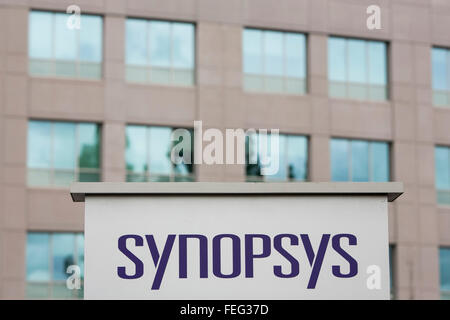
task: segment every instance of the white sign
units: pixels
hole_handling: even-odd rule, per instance
[[[387,195],[279,195],[275,194],[219,195],[204,194],[188,195],[152,195],[143,196],[119,196],[85,195],[85,299],[94,299],[389,299],[388,224]]]

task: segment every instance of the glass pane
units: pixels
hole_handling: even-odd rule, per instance
[[[81,78],[94,79],[100,79],[102,75],[102,65],[99,61],[99,63],[93,62],[80,62],[78,67],[79,69],[79,77]]]
[[[51,150],[51,123],[44,121],[29,121],[28,126],[28,137],[27,164],[28,168],[51,168],[51,160],[50,156]]]
[[[174,173],[177,175],[181,175],[185,176],[193,173],[193,164],[194,160],[193,158],[194,134],[193,130],[189,130],[189,135],[183,135],[183,138],[180,137],[179,142],[177,141],[173,141],[172,143],[175,147],[178,143],[182,143],[183,139],[185,139],[190,140],[189,144],[185,144],[186,147],[180,155],[181,156],[183,156],[183,152],[187,152],[189,154],[190,152],[191,159],[191,163],[184,163],[184,161],[181,163],[177,165],[173,164],[174,168]]]
[[[444,147],[435,147],[435,177],[436,189],[450,190],[450,157],[449,153],[450,148]]]
[[[78,132],[79,154],[79,168],[100,168],[100,128],[97,124],[91,123],[79,123],[78,126]]]
[[[49,59],[53,58],[53,44],[52,40],[53,34],[53,14],[49,12],[31,11],[29,15],[29,33],[28,43],[29,57],[37,59]]]
[[[76,127],[74,123],[62,122],[54,122],[53,125],[53,167],[57,169],[75,169],[76,165],[76,148],[75,143],[76,139],[75,134],[75,129]]]
[[[54,56],[56,59],[67,60],[76,60],[78,55],[77,41],[78,33],[78,29],[69,29],[67,26],[67,19],[71,16],[64,13],[55,13],[55,23],[54,30],[55,38],[54,49],[55,51]]]
[[[79,267],[80,267],[81,273],[81,278],[84,279],[84,235],[82,234],[76,234],[76,238],[77,256],[77,260],[76,262]]]
[[[346,40],[342,38],[337,38],[331,37],[328,41],[328,74],[329,80],[334,81],[347,81],[347,67],[346,44]]]
[[[52,185],[57,186],[69,186],[74,180],[75,182],[75,175],[74,170],[71,170],[65,169],[63,170],[54,170],[53,175]]]
[[[135,19],[126,19],[126,64],[143,65],[148,65],[148,55],[147,46],[148,42],[147,27],[147,23],[145,20]]]
[[[389,180],[390,172],[389,168],[390,164],[389,149],[389,144],[381,142],[372,142],[370,145],[370,151],[371,161],[370,159],[371,167],[371,181],[376,182],[388,182]]]
[[[99,182],[101,179],[100,173],[98,172],[84,172],[81,168],[80,171],[78,175],[78,181],[83,182]]]
[[[73,298],[75,293],[74,290],[72,290],[68,289],[65,283],[55,283],[53,284],[52,285],[52,298],[55,299],[69,299]]]
[[[263,69],[262,46],[262,31],[258,30],[249,29],[245,29],[243,35],[243,68],[245,73],[263,74]]]
[[[75,247],[74,249],[75,241],[74,234],[66,233],[56,233],[52,235],[52,248],[53,276],[53,280],[66,280],[68,276],[66,272],[68,266],[74,264],[74,255]]]
[[[141,174],[139,174],[127,173],[126,177],[126,181],[129,182],[147,182],[148,180],[148,179],[147,175],[143,173]]]
[[[246,137],[246,151],[245,149],[246,155],[245,154],[246,160],[246,175],[249,176],[261,176],[260,165],[258,157],[258,145],[257,134],[255,134],[249,133]]]
[[[83,61],[97,62],[98,63],[102,61],[102,17],[98,16],[88,15],[81,15],[81,19],[80,22],[81,26],[80,31],[80,46],[79,48],[80,60]]]
[[[305,41],[305,37],[303,34],[289,33],[285,33],[285,40],[286,50],[285,54],[286,56],[286,76],[291,77],[302,78],[306,78],[306,62]]]
[[[450,291],[450,249],[446,248],[441,248],[440,251],[440,284],[441,290],[446,291],[447,291],[447,295]]]
[[[258,145],[259,151],[259,158],[261,162],[261,168],[275,168],[276,161],[273,157],[278,157],[278,170],[276,174],[270,175],[265,175],[265,179],[268,181],[272,180],[277,181],[282,181],[287,180],[288,176],[287,159],[287,153],[288,153],[286,141],[287,141],[287,136],[283,135],[279,135],[279,149],[277,153],[274,145],[273,147],[272,141],[273,137],[269,134],[268,135],[260,134],[259,133],[258,138],[261,142],[266,144],[266,153],[259,143]],[[265,136],[266,138],[265,142],[262,140]],[[263,159],[267,158],[267,160]]]
[[[331,169],[332,181],[349,181],[349,167],[348,169],[349,161],[349,154],[348,156],[349,148],[349,141],[342,139],[332,139],[330,143],[331,155]]]
[[[288,178],[294,180],[305,181],[307,173],[307,138],[300,136],[288,136]]]
[[[447,59],[447,50],[440,48],[432,48],[432,83],[433,89],[438,90],[448,90],[449,88],[448,80],[447,76],[448,72]]]
[[[45,282],[41,283],[27,283],[26,286],[26,296],[27,298],[36,299],[46,299],[50,297],[50,287],[49,283]]]
[[[367,78],[367,73],[366,48],[365,41],[361,40],[350,39],[346,41],[348,45],[349,76],[348,81],[353,82],[366,83],[368,79]]]
[[[157,21],[150,21],[150,64],[153,66],[166,67],[170,67],[171,59],[171,42],[170,32],[171,26],[169,22]]]
[[[126,167],[127,171],[136,172],[145,172],[148,170],[147,159],[147,128],[144,126],[126,126]]]
[[[54,75],[58,76],[67,77],[76,77],[77,75],[77,62],[74,60],[58,60],[54,62]]]
[[[351,142],[351,165],[352,163],[351,176],[352,174],[351,180],[357,182],[365,182],[369,180],[369,170],[368,166],[369,158],[369,144],[365,141],[356,140]]]
[[[171,144],[170,137],[172,130],[171,128],[163,127],[149,127],[149,144],[148,148],[149,152],[149,156],[150,174],[161,174],[168,175],[171,173],[172,163],[170,157],[171,148]]]
[[[283,32],[268,31],[264,31],[264,54],[265,52],[264,61],[264,66],[265,74],[270,75],[276,75],[283,76],[283,64],[284,60],[283,53]]]
[[[387,81],[387,74],[386,51],[386,44],[383,42],[377,42],[371,41],[368,42],[369,58],[369,83],[373,84],[386,85]]]
[[[45,233],[28,233],[27,237],[26,258],[26,277],[27,281],[40,282],[46,282],[50,281],[50,268],[49,264],[50,248],[50,239],[49,234]]]
[[[176,68],[180,68],[193,69],[194,65],[194,27],[192,24],[184,23],[172,23],[172,35],[173,61],[172,65]]]

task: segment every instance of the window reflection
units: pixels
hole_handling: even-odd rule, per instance
[[[387,82],[387,51],[385,42],[335,37],[330,37],[328,41],[328,67],[329,95],[332,97],[362,100],[382,101],[388,99]]]
[[[31,298],[44,299],[49,298],[64,299],[83,298],[84,260],[84,238],[83,234],[77,233],[52,233],[30,232],[27,236],[26,259],[26,275],[27,287],[26,294],[27,298]],[[80,290],[69,290],[66,286],[66,280],[70,276],[66,271],[69,265],[78,265],[81,270],[81,284],[82,286]]]
[[[93,15],[81,15],[81,29],[69,29],[66,24],[69,14],[64,13],[37,11],[30,11],[29,16],[29,71],[31,75],[42,76],[54,76],[98,79],[101,77],[102,45],[102,17]]]
[[[28,150],[27,154],[28,182],[28,186],[68,186],[71,182],[76,181],[88,182],[93,181],[100,181],[100,129],[97,124],[89,123],[78,123],[30,120],[28,127]]]
[[[385,182],[389,181],[389,144],[384,142],[380,142],[357,140],[339,139],[335,138],[330,141],[331,163],[331,171],[332,181],[352,181],[359,182],[370,181]]]
[[[171,151],[174,146],[183,141],[181,137],[178,141],[171,141],[171,136],[174,129],[167,127],[128,125],[126,129],[126,149],[125,153],[127,176],[127,181],[141,182],[144,181],[157,181],[161,182],[168,181],[194,181],[195,177],[193,168],[193,130],[188,131],[191,139],[190,143],[182,145],[188,149],[182,151],[191,153],[191,164],[184,163],[174,164],[171,160]]]
[[[306,90],[306,38],[304,34],[288,32],[270,31],[246,28],[243,33],[243,60],[244,82],[244,89],[248,91],[257,91],[279,93],[305,94]]]
[[[446,300],[450,300],[450,248],[440,248],[439,254],[440,272],[440,283],[441,295],[441,299]]]
[[[450,147],[438,146],[435,149],[435,184],[437,192],[437,200],[438,204],[446,205],[450,205]]]
[[[306,136],[288,135],[279,135],[279,146],[278,155],[274,149],[274,153],[278,160],[279,167],[277,172],[272,175],[262,175],[261,168],[268,168],[274,165],[273,159],[271,159],[273,146],[270,134],[254,133],[250,133],[246,138],[246,171],[247,181],[306,181],[307,177],[308,149],[308,140]]]
[[[189,23],[174,22],[154,20],[132,19],[130,18],[126,20],[126,80],[132,82],[155,83],[178,85],[193,85],[194,81],[194,68],[195,60],[194,56],[195,48],[195,29],[193,24]]]
[[[432,48],[431,57],[432,55],[432,77],[433,99],[433,104],[437,106],[450,106],[450,49],[440,48]]]

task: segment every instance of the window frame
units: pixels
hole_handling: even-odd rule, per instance
[[[333,34],[329,34],[327,38],[327,65],[331,52],[329,46],[329,40],[335,38],[345,40],[345,81],[335,81],[330,79],[330,69],[328,65],[327,75],[328,87],[328,97],[334,99],[342,99],[360,101],[366,101],[372,103],[386,103],[391,100],[390,87],[390,65],[389,60],[390,44],[388,40],[382,39],[373,39]],[[386,82],[384,86],[385,92],[385,99],[380,100],[372,99],[370,97],[370,90],[372,86],[382,86],[378,84],[370,84],[370,64],[369,43],[383,43],[385,47],[385,62],[386,66],[385,73],[385,80]],[[349,82],[349,73],[350,69],[348,43],[349,40],[355,40],[364,41],[365,59],[366,69],[365,82]],[[349,92],[349,85],[365,86],[367,88],[365,98],[361,99],[350,97]],[[330,89],[329,87],[331,82],[338,82],[345,86],[345,96],[338,96],[330,95]]]
[[[191,150],[192,155],[191,156],[192,173],[185,175],[176,174],[174,168],[175,170],[175,166],[171,161],[171,167],[169,175],[158,173],[150,173],[150,152],[149,147],[150,143],[150,128],[166,128],[171,129],[171,133],[175,130],[180,129],[184,129],[190,131],[191,137],[191,141],[194,141],[194,129],[185,127],[181,128],[177,128],[172,126],[157,125],[139,124],[129,123],[125,125],[125,139],[127,139],[127,127],[140,127],[145,128],[145,165],[149,168],[145,171],[140,173],[136,173],[127,169],[127,146],[125,146],[124,158],[125,162],[125,182],[138,182],[135,180],[130,180],[128,176],[132,176],[140,178],[144,178],[143,182],[151,182],[153,178],[169,178],[168,182],[182,182],[177,180],[177,178],[183,178],[187,179],[186,182],[195,182],[197,178],[195,167],[194,158],[193,159],[194,153],[193,145],[191,145],[192,149]]]
[[[68,173],[73,173],[74,178],[73,182],[79,182],[79,175],[84,173],[91,174],[98,174],[98,181],[102,181],[102,165],[101,167],[102,159],[102,129],[100,124],[96,122],[84,121],[65,121],[29,118],[27,124],[28,128],[26,133],[29,134],[29,128],[28,124],[31,122],[41,122],[50,124],[50,168],[33,168],[28,166],[28,145],[31,141],[27,141],[27,188],[67,188],[68,186],[59,185],[54,183],[55,179],[55,172]],[[55,139],[54,128],[54,123],[66,123],[75,125],[75,138],[73,142],[75,146],[75,165],[74,170],[66,169],[58,169],[54,167],[54,143]],[[95,125],[99,135],[98,140],[99,144],[98,148],[98,156],[99,168],[80,168],[79,161],[80,163],[80,132],[79,134],[80,124],[91,124]],[[29,183],[29,174],[30,170],[36,172],[49,172],[49,184],[41,184],[37,185]]]
[[[27,247],[28,245],[28,234],[45,234],[49,236],[48,249],[48,253],[49,273],[50,281],[31,281],[27,279],[27,267],[28,261],[26,261],[25,276],[25,284],[27,288],[29,285],[47,285],[47,299],[57,299],[59,298],[54,296],[54,287],[62,284],[66,285],[66,280],[55,280],[54,277],[53,249],[54,235],[59,234],[68,234],[73,235],[74,239],[74,245],[72,254],[73,260],[73,264],[79,266],[79,250],[77,240],[77,236],[83,236],[83,244],[85,240],[84,232],[70,231],[47,231],[41,231],[27,230]],[[67,299],[76,300],[83,299],[84,293],[84,271],[82,271],[82,276],[80,278],[80,289],[75,289],[71,290],[71,297],[69,298],[63,297],[58,299]],[[27,289],[26,290],[26,298],[29,299],[42,299],[38,297],[31,297],[27,295]],[[80,298],[78,294],[80,292],[83,294]],[[67,273],[67,277],[71,276]],[[84,249],[83,251],[83,258],[84,256]]]
[[[124,81],[129,84],[152,85],[159,85],[176,87],[187,88],[195,87],[197,83],[197,26],[196,22],[190,21],[164,19],[130,16],[126,16],[125,19],[124,55],[124,67],[125,65]],[[192,68],[180,68],[174,67],[173,58],[173,49],[174,45],[173,36],[173,25],[178,23],[179,24],[190,24],[193,28],[193,38],[192,49],[193,63]],[[146,23],[146,39],[145,43],[147,63],[145,65],[133,64],[127,63],[127,20],[139,20]],[[169,67],[164,67],[156,66],[151,64],[151,42],[150,38],[151,22],[162,22],[169,23],[170,27],[169,31],[170,33],[169,41],[170,45],[169,60],[170,60]],[[186,84],[181,84],[173,81],[175,71],[192,72],[192,83]],[[152,81],[151,75],[153,70],[157,70],[160,69],[168,69],[169,71],[168,81],[164,82]],[[128,68],[136,68],[145,69],[145,81],[134,80],[130,80],[128,74]]]
[[[450,182],[450,146],[438,144],[434,146],[434,157],[436,157],[436,150],[438,148],[445,148],[448,154],[449,161],[447,164],[448,169],[449,173],[449,177],[448,178]],[[435,181],[434,188],[435,186],[436,193],[442,192],[448,194],[448,195],[450,199],[450,184],[448,189],[439,189],[437,186],[437,181]],[[450,203],[442,203],[438,201],[438,196],[437,194],[436,202],[438,206],[443,207],[450,207]],[[435,177],[437,173],[436,161],[436,158],[435,159]],[[449,93],[450,95],[450,90]]]
[[[351,146],[353,141],[359,141],[368,143],[368,178],[367,182],[376,182],[373,180],[373,172],[372,159],[371,155],[373,154],[372,149],[372,143],[386,143],[388,150],[388,158],[387,162],[388,168],[388,177],[387,182],[392,181],[392,142],[383,140],[379,140],[355,138],[350,138],[334,136],[330,138],[329,146],[330,154],[330,180],[333,181],[333,174],[332,167],[333,165],[331,149],[331,144],[333,140],[345,140],[347,143],[347,151],[346,151],[348,170],[347,180],[341,182],[353,182],[352,177],[352,153]]]
[[[431,79],[432,99],[432,103],[433,107],[439,108],[443,108],[447,109],[450,108],[450,47],[446,47],[437,45],[432,45],[431,48]],[[434,89],[433,58],[433,50],[435,49],[446,50],[446,74],[447,86],[447,90],[442,90]],[[447,104],[436,104],[435,101],[435,94],[445,94],[447,97]]]
[[[309,94],[309,70],[308,66],[309,56],[308,50],[309,44],[309,33],[296,30],[285,30],[269,28],[249,26],[243,26],[241,36],[242,34],[242,39],[241,43],[242,47],[241,51],[242,63],[242,71],[243,79],[242,88],[245,93],[256,94],[278,94],[298,96],[304,96]],[[304,78],[288,76],[286,70],[287,53],[286,44],[286,36],[289,34],[300,35],[304,37],[304,66],[305,74]],[[266,73],[266,59],[265,40],[267,32],[277,32],[282,33],[282,40],[283,44],[282,51],[283,70],[281,76],[275,76]],[[244,34],[246,30],[253,31],[257,31],[261,32],[261,46],[260,50],[262,62],[262,73],[249,73],[245,72],[244,67],[245,54],[244,49]],[[267,87],[268,78],[281,78],[283,89],[280,91],[268,90]],[[246,77],[256,77],[261,78],[262,84],[260,89],[250,89],[246,87]],[[303,82],[302,88],[303,92],[291,92],[287,90],[287,82],[291,79]]]
[[[442,286],[441,279],[442,272],[440,266],[440,262],[441,250],[444,250],[449,251],[449,257],[450,255],[450,246],[439,246],[439,288],[440,298],[443,299],[443,295],[444,296],[450,300],[450,289],[448,290],[442,290]],[[445,300],[447,300],[446,298]],[[450,265],[449,266],[450,268]]]
[[[105,57],[104,42],[105,31],[104,24],[104,15],[93,13],[82,13],[79,17],[88,16],[92,16],[101,18],[101,39],[100,43],[101,55],[101,62],[84,61],[80,60],[80,30],[77,30],[76,37],[76,57],[74,60],[70,59],[55,59],[55,20],[57,14],[64,14],[70,17],[70,14],[63,11],[30,8],[28,12],[28,21],[29,23],[32,12],[40,12],[52,14],[51,20],[52,34],[51,36],[52,40],[52,48],[51,46],[52,57],[48,59],[40,58],[32,58],[30,55],[30,49],[28,46],[28,75],[33,78],[49,78],[64,79],[88,81],[92,81],[97,82],[102,80],[104,76],[104,55]],[[56,75],[56,62],[73,63],[75,66],[75,75],[73,76]],[[80,64],[93,65],[99,65],[100,71],[99,77],[86,77],[80,76]],[[50,63],[51,72],[47,74],[39,73],[32,73],[30,69],[32,62],[45,63]],[[29,44],[31,35],[28,28],[28,32],[27,47]]]
[[[263,175],[258,176],[256,175],[248,175],[245,172],[245,181],[248,182],[306,182],[310,180],[310,174],[309,170],[310,162],[310,136],[305,134],[301,134],[279,133],[279,136],[285,136],[284,146],[286,153],[284,164],[286,171],[287,179],[268,179]],[[300,137],[304,138],[306,143],[305,170],[305,179],[295,179],[289,178],[289,149],[288,147],[289,143],[288,141],[289,137]],[[256,136],[258,140],[259,132],[255,132],[250,134],[251,135],[246,134],[245,147],[246,150],[249,150],[249,146],[248,142],[251,138],[251,136]],[[250,152],[245,158],[245,169],[246,171],[249,164]],[[260,156],[259,153],[259,145],[257,141],[257,149],[256,151],[258,160]],[[270,139],[270,133],[267,133],[267,141],[271,140]],[[281,163],[279,163],[279,164],[281,168]]]

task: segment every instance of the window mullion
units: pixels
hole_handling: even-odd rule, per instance
[[[365,45],[366,61],[366,99],[369,100],[370,100],[370,93],[371,89],[370,80],[370,52],[369,47],[370,43],[369,41],[365,41]]]
[[[169,83],[173,84],[173,49],[174,45],[173,32],[173,23],[169,23],[169,51],[170,55],[169,70]]]
[[[450,105],[450,51],[448,48],[446,52],[447,54],[446,64],[447,68],[446,80],[447,86],[447,105]]]
[[[77,56],[75,64],[76,66],[76,71],[77,77],[80,77],[80,37],[81,37],[80,33],[81,33],[80,29],[73,29],[74,32],[76,32],[76,36],[77,46],[76,45]]]
[[[266,70],[265,45],[265,31],[260,31],[261,33],[261,51],[263,72],[262,76],[263,86],[263,91],[266,91]]]
[[[349,181],[352,181],[352,140],[347,140],[347,148],[348,166],[349,170],[348,171],[348,177]]]
[[[447,154],[448,160],[448,173],[449,177],[448,178],[449,184],[447,186],[447,191],[450,191],[450,147],[447,147],[447,151],[448,155]]]
[[[368,142],[368,181],[373,181],[373,173],[372,166],[373,168],[372,157],[372,143],[370,142]]]
[[[147,26],[146,31],[146,39],[145,44],[146,42],[147,58],[147,71],[148,69],[147,76],[147,82],[151,82],[152,65],[151,60],[151,23],[150,21],[146,21]]]
[[[286,85],[287,87],[286,80],[286,33],[282,33],[282,42],[283,40],[282,47],[283,45],[282,51],[283,49],[282,57],[283,69],[282,74],[283,92],[286,92],[287,90]]]
[[[49,262],[50,275],[49,284],[49,290],[48,288],[49,297],[53,297],[53,275],[54,271],[53,262],[52,256],[53,258],[53,233],[49,233],[49,247],[50,245],[49,252],[49,258],[48,256]]]
[[[146,126],[146,157],[147,169],[145,175],[147,180],[150,180],[150,151],[151,137],[150,132],[151,128],[148,126]]]
[[[346,64],[345,73],[345,97],[348,98],[349,96],[348,90],[349,84],[349,72],[350,66],[349,66],[348,47],[348,39],[345,39],[344,51],[345,59],[345,66]]]
[[[55,173],[54,160],[54,122],[50,122],[50,169],[50,177],[49,175],[50,181],[50,185],[54,185],[54,177]]]
[[[56,74],[56,60],[55,53],[56,31],[56,14],[52,12],[52,52],[50,61],[51,65],[51,74],[54,75]]]
[[[289,147],[288,140],[292,137],[288,135],[286,135],[285,138],[284,146],[285,150],[285,154],[284,165],[286,169],[285,168],[287,175],[287,180],[290,180],[289,173],[290,175],[289,168],[289,150],[288,145]],[[280,140],[280,136],[279,139],[277,140]],[[272,152],[271,153],[272,155]]]

